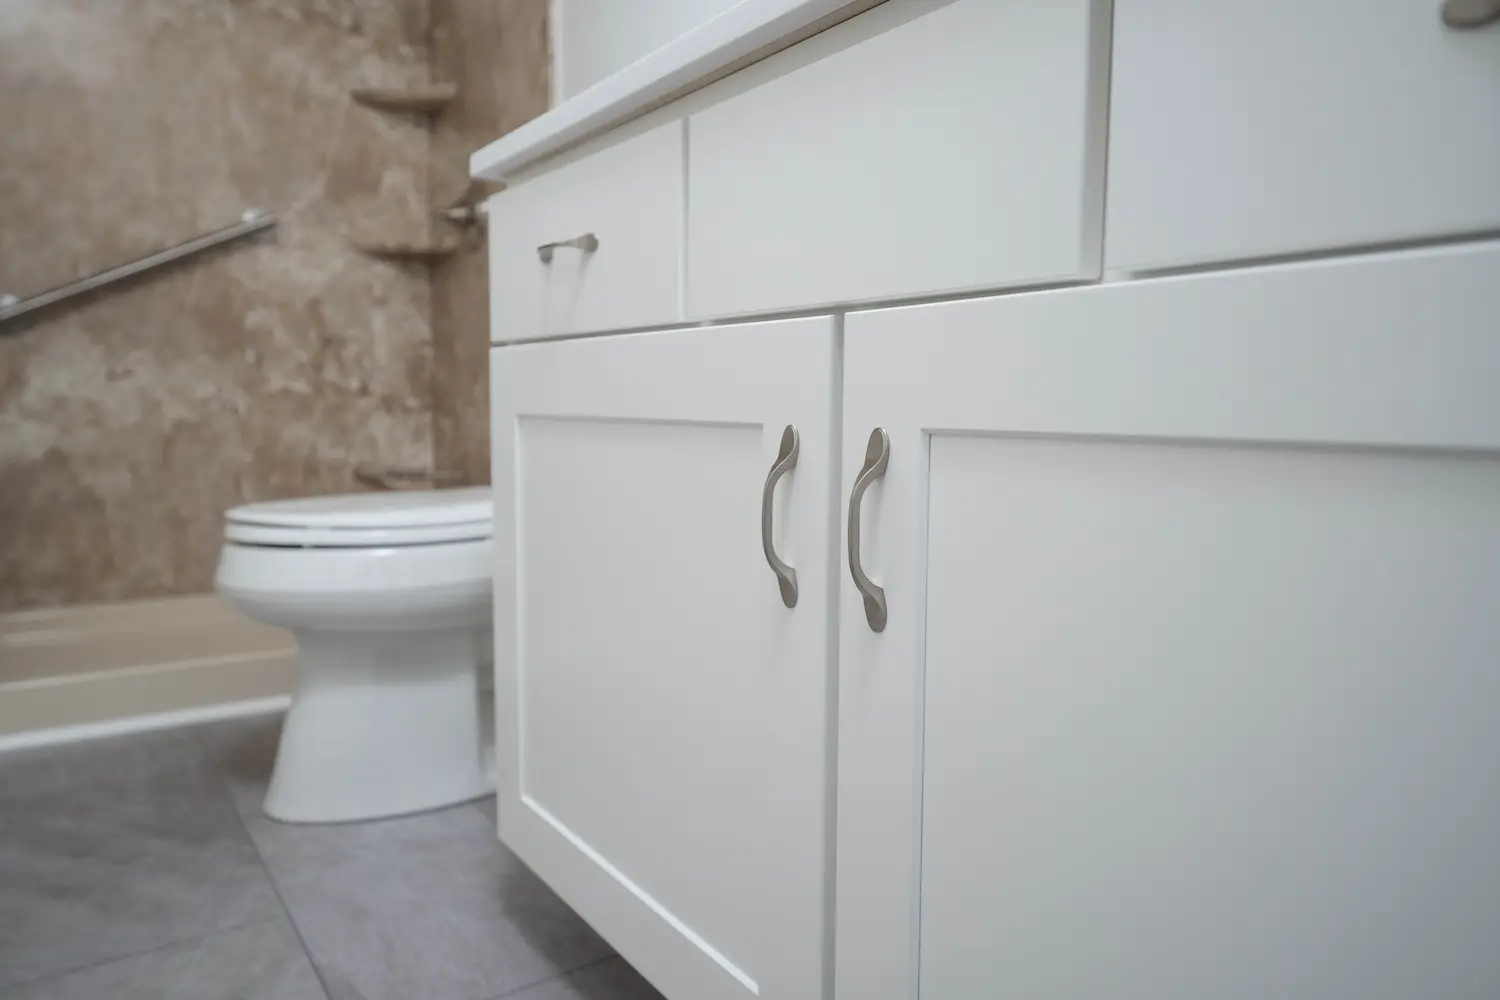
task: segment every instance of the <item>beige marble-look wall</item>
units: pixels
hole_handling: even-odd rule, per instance
[[[423,233],[427,226],[429,123],[352,105],[348,88],[428,79],[428,0],[0,0],[0,291],[25,296],[233,222],[252,205],[283,213],[279,229],[0,330],[0,610],[210,591],[224,508],[243,501],[354,490],[355,463],[426,466],[432,460],[432,347],[428,272],[362,257],[347,242],[359,233]]]
[[[468,185],[468,154],[547,110],[550,66],[546,0],[432,0],[432,54],[434,79],[457,81],[459,97],[435,123],[430,183],[433,205],[445,205],[462,195]],[[486,258],[482,247],[453,256],[433,268],[434,414],[434,448],[437,467],[460,472],[467,483],[489,482],[488,369],[489,320]]]

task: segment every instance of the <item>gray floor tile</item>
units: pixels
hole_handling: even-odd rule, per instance
[[[199,744],[209,765],[226,788],[237,810],[247,819],[262,816],[261,808],[275,758],[284,715],[280,712],[223,721],[186,730]]]
[[[194,739],[180,732],[143,734],[116,739],[0,755],[0,985],[7,985],[138,953],[280,915],[281,907],[240,821]]]
[[[496,812],[497,807],[495,795],[490,795],[474,803],[475,807],[484,815],[492,827],[496,824],[497,815]]]
[[[503,1000],[663,1000],[662,995],[622,959],[615,957],[579,970],[562,977],[508,995]]]
[[[199,734],[224,773],[280,893],[335,1000],[475,1000],[504,994],[609,956],[609,946],[496,840],[493,824],[472,805],[374,823],[321,826],[295,826],[276,823],[261,815],[259,805],[274,756],[276,720]]]
[[[229,1000],[324,1000],[325,995],[290,923],[283,917],[53,977],[0,990],[0,1000]]]

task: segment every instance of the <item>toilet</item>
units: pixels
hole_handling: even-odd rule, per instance
[[[274,819],[296,823],[356,821],[429,810],[479,797],[494,790],[490,770],[493,746],[488,690],[491,684],[492,504],[488,487],[358,494],[249,504],[228,510],[216,582],[219,593],[251,619],[290,630],[297,640],[300,664],[297,685],[282,732],[263,811]]]

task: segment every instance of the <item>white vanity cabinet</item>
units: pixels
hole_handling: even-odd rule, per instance
[[[499,835],[670,1000],[1392,1000],[1500,998],[1500,247],[1500,22],[1458,31],[1438,19],[1444,1],[890,0],[721,79],[768,40],[700,35],[692,45],[635,63],[626,80],[667,68],[639,93],[612,96],[604,85],[528,128],[540,150],[490,204]],[[835,0],[742,0],[725,24],[832,16]],[[617,97],[640,114],[577,143],[579,129]],[[703,68],[704,89],[668,99],[710,51],[735,57]],[[524,157],[510,138],[491,157],[508,169]]]
[[[817,318],[499,348],[494,362],[500,826],[504,839],[669,997],[876,1000],[1016,995],[1108,1000],[1122,996],[1404,1000],[1434,990],[1450,1000],[1489,1000],[1500,981],[1493,931],[1500,926],[1500,428],[1499,247],[1485,243],[847,314],[840,363],[836,320]],[[798,592],[791,608],[766,553],[795,568]],[[788,426],[797,429],[797,465],[775,482]]]
[[[1500,986],[1500,528],[1500,249],[1492,244],[850,314],[845,325],[842,498],[849,502],[874,427],[889,436],[888,463],[849,518],[862,517],[860,565],[883,591],[889,618],[878,634],[848,573],[840,583],[836,995],[841,1000],[982,997],[1120,998],[1489,999]]]
[[[507,843],[666,995],[687,1000],[801,1000],[825,995],[831,868],[833,499],[835,320],[814,318],[742,326],[712,333],[681,331],[497,348],[492,369],[499,828]],[[796,585],[784,587],[769,559],[784,561]]]

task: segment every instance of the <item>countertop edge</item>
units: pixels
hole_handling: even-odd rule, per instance
[[[600,133],[658,105],[665,98],[679,96],[715,79],[716,73],[762,48],[773,52],[775,43],[845,8],[861,6],[857,0],[746,0],[473,153],[469,162],[470,175],[479,180],[500,181],[554,153]]]

